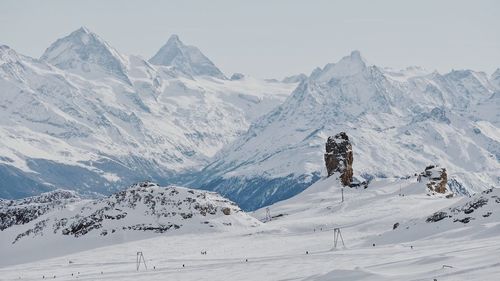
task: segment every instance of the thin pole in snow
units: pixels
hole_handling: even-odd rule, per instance
[[[147,267],[145,259],[142,252],[137,252],[136,259],[136,268],[138,272],[140,267],[141,262],[142,260],[142,264],[143,263],[146,270],[147,270]]]
[[[340,237],[340,242],[342,242],[343,249],[344,247],[345,249],[345,244],[341,233],[341,229],[339,228],[334,228],[334,249],[338,248],[337,247],[338,242]]]

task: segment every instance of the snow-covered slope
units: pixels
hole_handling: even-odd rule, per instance
[[[268,208],[273,219],[256,227],[227,227],[231,231],[196,232],[179,235],[161,235],[136,241],[115,244],[62,256],[20,264],[26,256],[8,266],[0,267],[0,274],[4,280],[31,280],[49,278],[68,280],[80,279],[97,280],[326,280],[466,280],[470,281],[495,280],[500,276],[500,265],[498,261],[498,239],[500,232],[498,218],[500,206],[496,201],[499,194],[495,189],[472,198],[462,197],[447,198],[443,195],[433,195],[428,192],[424,182],[417,182],[417,176],[404,179],[374,179],[368,189],[344,188],[344,202],[342,202],[340,182],[334,177],[320,180],[303,192],[287,200],[273,204]],[[454,217],[435,222],[426,222],[427,218],[438,211],[461,210],[479,218],[466,224],[459,222],[453,223]],[[407,234],[425,225],[438,230],[433,234],[427,231],[422,236],[412,236]],[[136,270],[136,251],[142,251],[146,259],[147,269],[143,264]],[[345,244],[340,241],[334,249],[333,229],[339,227]],[[266,213],[265,207],[252,214],[263,221]],[[479,197],[488,199],[487,205],[479,206],[467,202],[478,202]],[[46,241],[49,236],[37,237],[37,241]],[[472,205],[476,206],[473,212],[468,211]],[[9,256],[19,258],[18,253]],[[110,234],[99,238],[106,239]],[[70,238],[74,240],[86,237]]]
[[[392,229],[394,223],[414,219],[419,219],[451,205],[465,197],[460,196],[448,197],[444,194],[436,194],[429,191],[424,181],[418,182],[416,175],[405,179],[391,178],[372,180],[366,189],[361,187],[356,188],[342,187],[337,177],[332,176],[328,178],[322,178],[302,192],[289,199],[275,203],[267,207],[255,211],[253,215],[264,221],[266,217],[266,209],[269,208],[272,219],[272,224],[292,231],[321,230],[321,228],[329,229],[340,227],[347,233],[352,240],[356,240],[360,243],[369,243],[373,237]],[[344,199],[342,203],[342,192]]]
[[[27,261],[52,255],[68,253],[114,243],[146,238],[161,234],[178,234],[182,233],[224,231],[258,226],[260,222],[240,210],[239,206],[215,193],[194,190],[176,186],[162,187],[150,182],[143,182],[99,200],[81,200],[70,192],[58,191],[24,200],[14,201],[7,205],[2,203],[0,217],[19,218],[15,223],[3,223],[0,235],[2,253],[15,253],[15,258],[2,261],[2,265],[21,260]],[[11,215],[18,212],[21,208],[25,215],[32,213],[37,215],[27,220]],[[28,254],[28,251],[48,249],[57,245],[59,250],[41,251],[37,254]]]
[[[377,242],[383,243],[408,242],[418,240],[426,240],[439,237],[441,238],[471,237],[471,239],[479,239],[487,237],[500,237],[500,188],[492,188],[476,194],[469,198],[466,197],[449,207],[441,209],[423,218],[413,219],[409,219],[398,224],[397,228],[383,235]]]
[[[186,74],[194,76],[202,75],[215,77],[221,79],[226,79],[223,73],[196,47],[183,44],[177,35],[172,35],[167,42],[149,61],[151,63],[157,65],[172,66]]]
[[[191,77],[170,66],[154,66],[140,57],[121,55],[100,37],[83,27],[64,38],[57,40],[45,53],[40,60],[24,56],[5,46],[0,47],[0,141],[0,175],[1,181],[0,198],[17,198],[56,188],[74,189],[84,193],[109,193],[124,185],[146,179],[154,179],[162,183],[173,182],[179,171],[198,170],[223,146],[248,129],[250,123],[282,102],[293,91],[294,84],[273,83],[251,78],[238,81],[223,80],[212,77]]]
[[[429,164],[438,164],[448,170],[448,178],[471,193],[498,185],[500,181],[500,98],[497,89],[484,73],[465,70],[441,74],[414,67],[399,71],[384,69],[368,64],[356,50],[339,61],[314,70],[308,79],[300,84],[284,103],[253,123],[248,131],[216,155],[215,160],[204,169],[194,184],[210,190],[215,190],[237,202],[245,209],[254,209],[289,197],[301,191],[318,179],[324,168],[323,156],[325,140],[329,136],[345,130],[353,143],[355,177],[367,179],[397,176],[401,177],[419,172]]]

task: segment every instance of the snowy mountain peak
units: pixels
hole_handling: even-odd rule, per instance
[[[348,56],[343,57],[339,62],[335,63],[331,63],[327,64],[324,68],[319,71],[315,70],[311,76],[312,79],[321,82],[327,82],[334,78],[340,78],[344,77],[351,76],[360,72],[367,67],[367,63],[365,59],[361,55],[359,51],[355,50]]]
[[[495,72],[491,75],[491,80],[494,85],[498,88],[500,89],[500,68],[497,68]]]
[[[66,70],[84,77],[92,79],[110,75],[129,83],[129,80],[126,74],[126,59],[105,41],[96,34],[84,27],[82,27],[67,36],[57,40],[45,52],[40,59],[54,65],[61,69]]]
[[[360,51],[358,50],[353,50],[350,55],[349,57],[352,59],[354,59],[364,61],[364,59],[361,55]]]
[[[183,45],[183,44],[180,39],[178,35],[176,34],[172,34],[169,39],[168,38],[167,44],[177,44],[181,46]]]
[[[87,27],[83,26],[81,27],[77,30],[75,32],[87,34],[91,34],[92,33]]]
[[[210,76],[223,79],[226,79],[223,73],[216,67],[214,63],[203,54],[197,47],[186,45],[179,39],[179,36],[174,34],[169,38],[167,42],[149,61],[151,63],[157,65],[172,66],[188,75],[195,76]]]
[[[9,63],[13,62],[18,61],[19,58],[17,52],[10,48],[9,46],[5,45],[0,45],[0,64]]]

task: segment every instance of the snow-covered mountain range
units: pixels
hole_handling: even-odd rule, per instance
[[[99,193],[108,194],[118,188],[146,179],[154,179],[161,183],[173,182],[179,171],[198,170],[209,162],[209,158],[237,136],[245,132],[253,121],[282,102],[293,89],[294,84],[273,83],[248,77],[237,81],[227,80],[197,48],[185,45],[174,35],[149,62],[141,57],[121,54],[100,37],[85,28],[81,28],[52,44],[38,60],[19,54],[7,46],[0,46],[0,176],[1,180],[0,198],[17,198],[57,188],[73,189],[85,194]]]
[[[278,80],[260,80],[237,73],[230,80],[196,47],[186,45],[174,34],[149,61],[139,56],[122,54],[88,28],[81,28],[53,43],[39,59],[27,57],[6,46],[0,46],[0,176],[1,180],[0,198],[18,198],[60,188],[76,190],[85,196],[111,193],[134,182],[149,179],[163,184],[172,183],[216,191],[236,202],[245,210],[252,210],[296,195],[324,175],[323,153],[326,138],[341,131],[347,132],[353,144],[355,177],[360,181],[388,177],[404,177],[421,172],[427,165],[439,165],[447,170],[449,184],[457,190],[472,193],[497,186],[500,181],[500,69],[491,75],[470,70],[460,70],[442,74],[415,67],[397,70],[371,65],[356,51],[338,61],[316,69],[308,76],[301,74]]]
[[[360,180],[389,177],[403,177],[422,171],[427,165],[436,164],[447,169],[449,181],[459,189],[472,193],[500,185],[500,89],[495,81],[495,73],[491,78],[482,72],[463,70],[442,74],[414,67],[396,71],[368,64],[357,50],[339,61],[314,70],[311,75],[298,86],[285,102],[253,123],[248,131],[218,153],[214,161],[204,168],[194,184],[206,189],[214,190],[237,201],[245,209],[254,209],[290,197],[306,188],[324,173],[323,148],[327,137],[342,131],[346,131],[352,142],[354,154],[354,174]]]

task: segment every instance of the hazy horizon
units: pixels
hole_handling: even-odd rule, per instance
[[[420,66],[430,70],[445,72],[455,69],[471,69],[491,73],[500,66],[500,35],[495,27],[500,26],[500,19],[495,12],[500,10],[500,1],[421,1],[412,3],[397,1],[314,1],[310,2],[292,1],[259,1],[239,3],[235,1],[129,1],[125,3],[116,0],[101,2],[97,1],[73,2],[60,0],[40,1],[16,1],[9,0],[0,2],[0,44],[8,45],[20,53],[38,58],[50,44],[84,25],[100,36],[121,53],[139,55],[145,58],[153,56],[172,34],[177,34],[185,44],[196,46],[227,75],[238,72],[261,78],[279,78],[300,73],[309,74],[313,69],[338,60],[353,50],[359,50],[368,62],[385,67],[402,68],[409,66]]]

